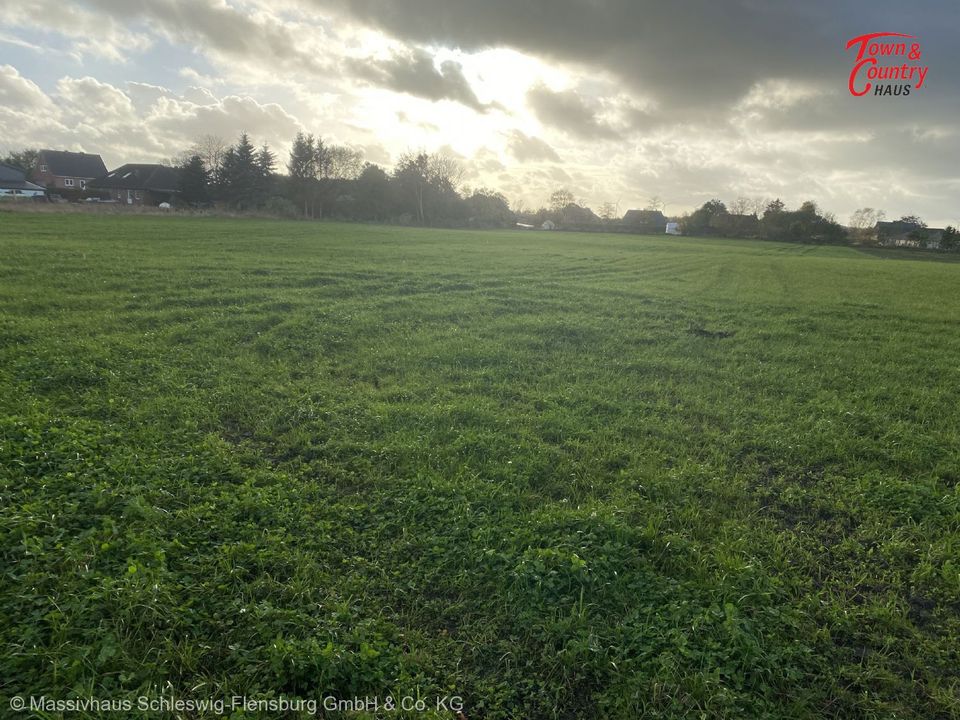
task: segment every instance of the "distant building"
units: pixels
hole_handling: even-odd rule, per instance
[[[667,222],[666,226],[665,233],[671,235],[681,235],[680,226],[678,222]]]
[[[934,249],[939,249],[943,229],[935,228],[928,228],[918,223],[897,220],[899,221],[878,222],[875,227],[877,243],[882,246],[893,247],[910,247]]]
[[[0,198],[26,198],[41,197],[45,195],[45,189],[27,180],[25,172],[19,168],[5,164],[0,163]]]
[[[622,219],[621,223],[624,228],[632,232],[651,234],[663,234],[666,230],[667,222],[666,218],[660,210],[641,210],[631,209],[626,212]]]
[[[554,222],[550,220],[547,220],[542,223],[541,229],[546,230],[554,230],[556,226]]]
[[[79,193],[85,190],[90,181],[105,174],[106,168],[100,155],[80,152],[41,150],[38,155],[37,164],[31,176],[33,182],[46,188]]]
[[[102,194],[119,203],[130,205],[157,206],[162,203],[171,203],[179,191],[179,173],[177,169],[157,164],[127,164],[91,181],[88,185],[89,189]]]

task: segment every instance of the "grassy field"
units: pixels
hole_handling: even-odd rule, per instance
[[[960,265],[911,254],[755,242],[529,232],[464,232],[264,221],[0,213],[0,716],[12,695],[151,697],[423,697],[426,712],[324,713],[326,717],[455,718],[434,699],[461,695],[465,718],[958,718],[960,709]]]

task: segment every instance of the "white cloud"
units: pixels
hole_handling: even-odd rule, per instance
[[[110,168],[126,162],[147,162],[170,158],[187,148],[198,137],[205,134],[219,135],[231,142],[244,130],[257,143],[269,142],[275,149],[283,150],[302,126],[298,119],[276,103],[261,103],[249,96],[233,95],[218,97],[196,89],[181,96],[166,88],[140,83],[128,83],[125,90],[89,77],[65,77],[58,80],[50,96],[11,66],[0,66],[0,137],[5,138],[6,150],[29,146],[51,146],[101,153]]]
[[[0,32],[0,43],[28,49],[38,52],[43,52],[44,48],[40,46],[22,39],[10,34]]]
[[[76,3],[57,0],[31,0],[31,2],[3,2],[0,26],[12,29],[24,28],[57,33],[69,41],[68,52],[80,60],[86,57],[104,59],[119,63],[126,61],[131,55],[147,50],[153,42],[148,33],[129,28],[108,14],[89,10]]]
[[[24,77],[12,66],[3,64],[0,68],[0,109],[28,117],[33,114],[48,113],[55,110],[55,106],[46,95],[35,83]]]
[[[224,84],[224,78],[205,75],[190,67],[182,67],[178,72],[179,76],[185,79],[194,86],[204,88],[208,88]]]

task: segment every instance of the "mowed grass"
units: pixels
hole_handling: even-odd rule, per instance
[[[313,223],[0,213],[0,694],[102,697],[424,697],[430,710],[388,717],[451,718],[432,698],[460,695],[465,718],[960,718],[960,265],[915,255],[757,242],[530,232],[463,232]]]

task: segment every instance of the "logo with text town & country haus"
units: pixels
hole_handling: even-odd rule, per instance
[[[871,33],[854,37],[847,42],[846,49],[855,48],[857,54],[849,76],[848,87],[851,94],[859,97],[869,93],[875,96],[909,96],[912,89],[921,90],[930,67],[920,63],[922,56],[921,44],[915,36],[899,33]]]

